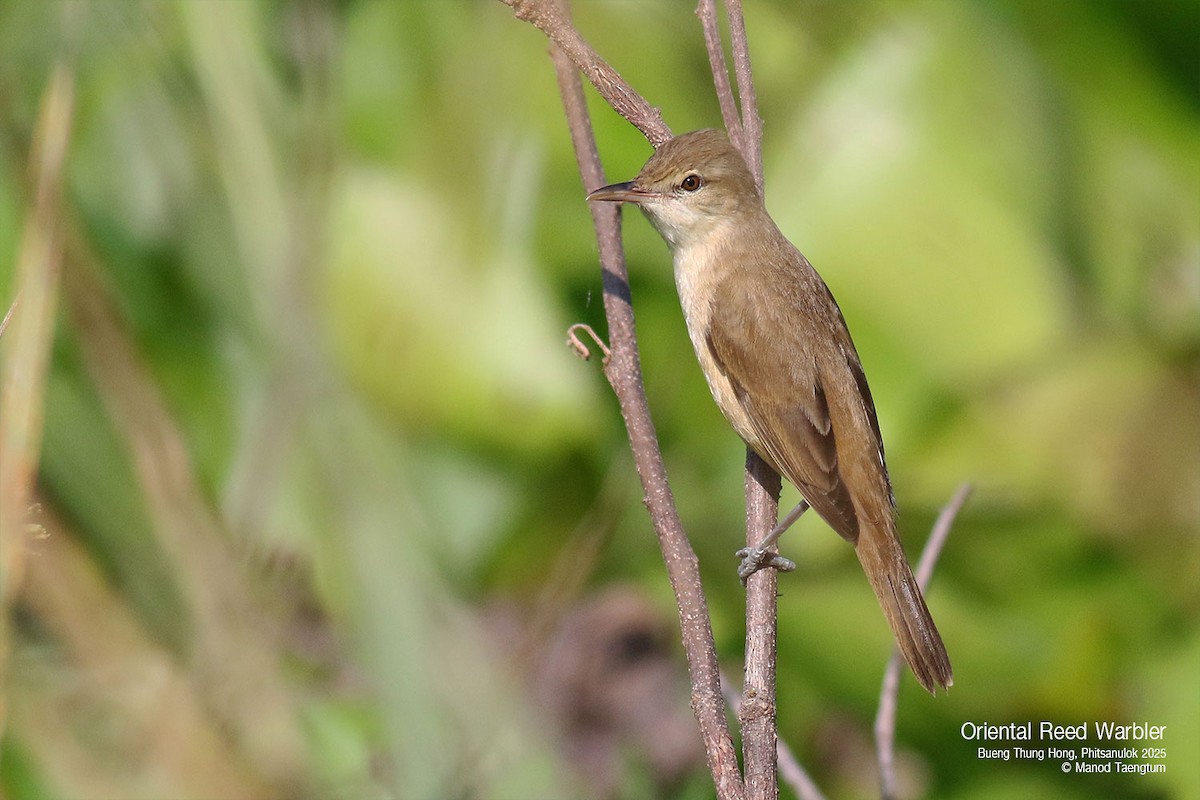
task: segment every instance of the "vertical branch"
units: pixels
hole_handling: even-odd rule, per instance
[[[746,615],[745,680],[739,714],[743,737],[743,753],[747,796],[753,800],[774,800],[778,795],[776,701],[777,571],[763,568],[750,576],[746,584]],[[730,134],[752,173],[760,194],[763,190],[763,169],[761,155],[761,129],[740,0],[725,0],[741,111],[740,124],[732,112],[733,104],[724,63],[712,0],[701,0],[698,11],[703,26],[722,110]],[[754,547],[767,536],[778,520],[778,502],[781,486],[781,477],[752,450],[747,448],[745,487],[747,546]]]
[[[740,800],[746,796],[728,726],[720,686],[719,669],[709,615],[700,580],[698,561],[686,537],[671,494],[641,378],[640,361],[636,345],[635,323],[622,247],[618,208],[594,203],[590,206],[600,251],[605,309],[612,346],[604,371],[618,399],[648,507],[678,605],[682,637],[692,682],[692,704],[719,799]],[[586,187],[595,188],[603,183],[603,175],[578,74],[568,55],[556,45],[551,50],[581,175]]]
[[[885,671],[877,715],[874,726],[878,767],[880,771],[882,800],[890,800],[895,797],[894,753],[895,727],[898,702],[898,690],[902,666],[902,660],[898,649],[894,648]],[[961,485],[940,513],[920,557],[916,571],[916,578],[922,591],[926,590],[943,547],[950,533],[956,518],[972,492],[972,487],[968,482]]]
[[[743,742],[743,753],[747,795],[752,800],[774,800],[778,797],[776,701],[777,570],[766,567],[749,576],[746,583],[746,635],[743,698],[739,711]],[[745,485],[747,530],[747,545],[753,547],[773,528],[778,515],[778,499],[781,487],[781,476],[748,447],[747,452]]]
[[[730,32],[732,54],[742,118],[741,126],[745,146],[742,150],[743,156],[756,180],[760,193],[763,189],[762,136],[762,121],[759,115],[750,62],[748,44],[741,0],[725,0]]]
[[[699,0],[696,13],[701,22],[715,88],[725,127],[732,144],[741,152],[746,152],[746,145],[736,102],[730,82],[716,14],[716,0]]]
[[[799,761],[794,753],[785,741],[777,739],[777,750],[779,779],[792,790],[798,800],[827,800],[823,794]],[[722,679],[723,690],[726,700],[736,713],[740,714],[742,698],[732,687],[724,673]]]

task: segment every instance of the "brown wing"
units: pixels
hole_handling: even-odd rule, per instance
[[[858,520],[851,495],[839,471],[838,440],[826,395],[829,378],[840,379],[840,390],[858,391],[851,369],[842,361],[841,375],[829,375],[829,354],[820,349],[823,345],[809,340],[794,319],[783,320],[771,310],[788,301],[785,295],[774,295],[770,304],[758,292],[749,294],[722,293],[713,308],[707,339],[709,353],[729,382],[749,422],[751,438],[748,444],[797,487],[806,501],[844,538],[853,542],[858,537]],[[827,313],[808,314],[812,308],[792,309],[790,315],[806,313],[803,325],[810,326],[811,337],[824,337],[823,347],[847,353],[829,323],[845,328],[833,305],[834,319]],[[858,362],[851,343],[848,359]],[[833,302],[821,283],[822,294]]]

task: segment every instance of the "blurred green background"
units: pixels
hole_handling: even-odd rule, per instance
[[[0,313],[13,299],[17,255],[33,198],[27,175],[37,110],[56,58],[67,58],[77,92],[63,199],[64,258],[36,493],[8,571],[0,787],[3,798],[706,798],[713,793],[702,765],[663,777],[617,719],[607,789],[572,756],[582,702],[540,703],[538,685],[574,612],[607,586],[620,585],[667,626],[668,701],[690,723],[670,594],[615,404],[601,373],[562,345],[569,323],[604,324],[594,240],[543,37],[496,0],[224,2],[7,2],[0,6]],[[929,600],[955,664],[955,689],[934,700],[904,677],[898,730],[904,797],[1200,798],[1200,7],[1193,1],[746,0],[745,9],[763,119],[768,208],[839,297],[873,386],[909,553],[914,559],[940,506],[963,480],[977,485],[941,560]],[[810,514],[782,545],[801,567],[780,581],[779,708],[780,732],[831,797],[874,797],[869,734],[890,637],[850,548]],[[700,558],[721,655],[731,676],[739,672],[744,607],[732,556],[742,537],[742,447],[710,400],[683,328],[665,246],[637,213],[626,213],[626,235],[647,387],[680,512]],[[679,132],[720,124],[692,2],[585,0],[574,4],[579,29]],[[1164,775],[1062,775],[1056,763],[980,761],[961,724],[1137,722],[1166,725]],[[631,178],[651,152],[643,138],[592,95],[596,133],[611,181]]]

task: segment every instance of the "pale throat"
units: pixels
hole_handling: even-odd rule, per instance
[[[733,221],[728,218],[709,218],[706,224],[695,224],[682,229],[676,229],[673,236],[664,235],[672,249],[675,280],[686,315],[691,316],[693,306],[697,304],[707,306],[714,294],[720,280],[726,271],[722,269],[721,258],[728,257],[728,246],[732,233]]]
[[[699,356],[703,359],[702,343],[711,313],[711,306],[721,280],[728,272],[727,265],[722,265],[722,259],[728,258],[731,241],[735,238],[736,218],[730,215],[716,214],[690,204],[669,199],[643,206],[644,212],[672,250],[675,280],[688,330]]]

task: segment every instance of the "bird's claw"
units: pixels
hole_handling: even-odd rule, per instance
[[[792,571],[796,569],[796,563],[771,550],[755,547],[746,547],[737,551],[735,555],[743,559],[738,568],[738,576],[744,586],[750,576],[763,568],[770,567],[782,572]]]

